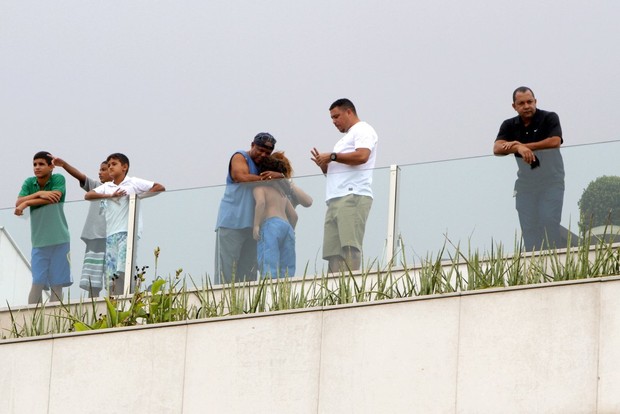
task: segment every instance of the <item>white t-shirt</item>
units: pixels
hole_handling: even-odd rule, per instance
[[[128,226],[128,211],[129,197],[125,196],[123,197],[102,199],[101,202],[105,212],[107,236],[122,232],[127,232]],[[107,182],[94,189],[95,192],[101,194],[113,194],[119,189],[123,189],[127,195],[136,194],[141,194],[149,191],[155,183],[154,182],[138,178],[126,176],[124,180],[118,185],[111,182]],[[139,230],[141,226],[139,223]]]
[[[371,153],[366,163],[359,165],[353,166],[333,161],[328,164],[326,188],[326,200],[344,196],[350,194],[364,195],[372,197],[372,189],[371,189],[373,169],[375,166],[378,137],[376,131],[366,122],[360,121],[353,125],[341,139],[334,146],[333,152],[340,153],[348,153],[353,152],[358,148],[365,148],[370,149]]]

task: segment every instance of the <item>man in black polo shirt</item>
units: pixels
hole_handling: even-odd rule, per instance
[[[563,141],[559,118],[556,113],[537,109],[535,96],[530,88],[521,86],[513,92],[513,107],[519,116],[503,121],[492,149],[495,155],[515,154],[518,170],[514,191],[519,219],[526,250],[534,250],[543,247],[563,247],[560,235],[560,224],[564,192],[564,165],[559,148]]]

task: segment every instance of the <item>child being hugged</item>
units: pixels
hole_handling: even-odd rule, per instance
[[[287,195],[290,190],[290,184],[285,180],[279,179],[272,181],[262,181],[254,187],[253,194],[256,202],[253,235],[254,239],[258,241],[257,246],[257,254],[259,270],[262,277],[278,278],[279,277],[294,276],[296,263],[294,228],[296,224],[298,217]],[[286,170],[283,162],[274,157],[270,156],[263,159],[259,167],[260,172],[265,171],[275,171],[284,174]]]
[[[129,202],[127,195],[160,192],[165,190],[164,186],[158,183],[134,177],[126,176],[129,169],[129,158],[122,153],[115,153],[107,156],[108,174],[112,180],[86,193],[85,200],[101,200],[105,212],[106,222],[106,241],[105,270],[108,286],[114,279],[113,289],[107,289],[109,293],[116,295],[123,294],[127,243]]]

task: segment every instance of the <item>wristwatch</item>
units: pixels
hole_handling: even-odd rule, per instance
[[[337,159],[337,153],[333,152],[332,154],[331,152],[330,159],[332,161],[336,161]]]

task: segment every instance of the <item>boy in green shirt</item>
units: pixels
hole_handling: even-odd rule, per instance
[[[73,284],[70,272],[70,239],[67,222],[64,214],[63,205],[65,198],[65,177],[59,174],[52,174],[53,169],[52,158],[48,152],[42,151],[35,154],[33,158],[34,177],[30,177],[25,180],[16,202],[15,215],[21,216],[26,208],[30,206],[31,224],[31,239],[32,245],[31,262],[33,282],[28,301],[31,305],[42,301],[42,291],[51,288],[51,301],[58,301],[62,299],[62,288]]]

